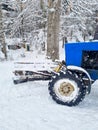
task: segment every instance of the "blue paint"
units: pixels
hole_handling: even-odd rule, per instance
[[[93,41],[95,42],[83,42],[79,43],[81,42],[77,43],[66,43],[65,46],[65,56],[66,58],[65,57],[66,65],[73,65],[81,67],[82,59],[82,52],[85,51],[98,51],[98,41]],[[98,70],[87,70],[90,74],[93,80],[94,79],[98,79]]]
[[[87,69],[88,72],[93,80],[94,80],[98,79],[98,70],[91,69]]]

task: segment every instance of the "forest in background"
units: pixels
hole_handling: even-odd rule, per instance
[[[9,39],[10,39],[10,43],[15,44],[24,45],[24,43],[28,43],[32,46],[33,50],[35,49],[42,48],[42,50],[45,50],[46,46],[48,46],[48,41],[54,42],[54,39],[58,38],[54,44],[54,49],[49,53],[53,53],[55,49],[56,43],[59,41],[65,42],[65,38],[67,37],[67,41],[79,42],[92,40],[94,36],[95,29],[98,23],[98,0],[48,0],[2,0],[0,3],[0,51],[2,51],[5,53],[8,40]],[[52,40],[51,40],[47,38],[51,35]],[[53,29],[55,30],[51,30],[51,27],[55,28]],[[5,57],[7,57],[7,54],[5,54]],[[58,18],[55,21],[54,19]],[[53,22],[49,22],[52,21],[53,20]],[[51,34],[48,33],[51,32]],[[58,26],[59,23],[59,28]]]

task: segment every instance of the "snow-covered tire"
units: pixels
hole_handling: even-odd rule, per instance
[[[49,83],[49,92],[53,99],[54,100],[59,104],[70,106],[74,106],[79,104],[84,98],[86,94],[86,90],[83,85],[82,81],[80,81],[80,79],[71,73],[68,72],[68,71],[65,73],[61,72],[53,76],[51,81]]]

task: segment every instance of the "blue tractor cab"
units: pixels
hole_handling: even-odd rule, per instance
[[[83,68],[87,70],[93,80],[94,80],[98,79],[98,41],[94,41],[96,42],[89,42],[73,43],[69,43],[65,44],[65,50],[66,64],[67,66],[70,65],[78,66]]]

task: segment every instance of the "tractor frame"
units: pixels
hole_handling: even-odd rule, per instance
[[[91,86],[94,81],[98,79],[98,41],[94,41],[94,42],[68,43],[65,44],[65,65],[63,61],[63,64],[61,68],[60,66],[60,70],[56,72],[49,83],[49,90],[50,94],[55,101],[59,104],[70,106],[74,106],[78,104],[84,99],[85,95],[90,93],[91,91]]]

